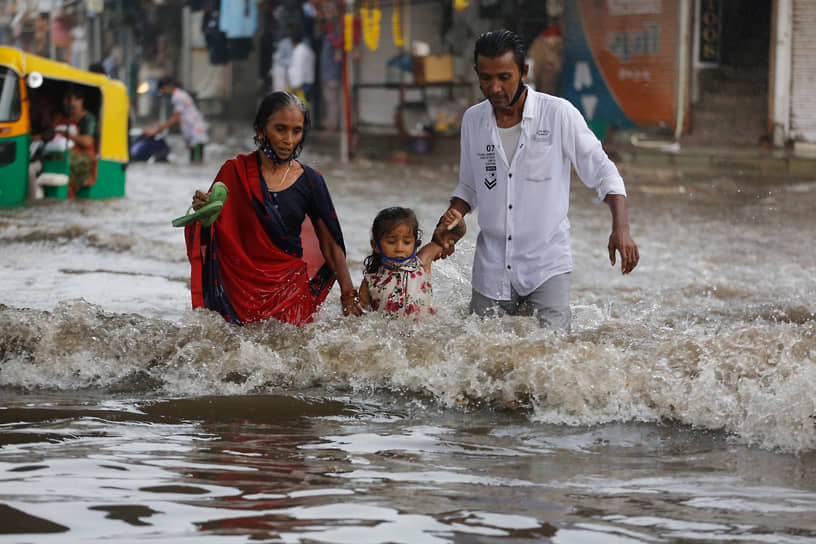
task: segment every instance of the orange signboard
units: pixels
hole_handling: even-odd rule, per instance
[[[580,108],[588,120],[601,120],[623,127],[674,126],[678,8],[678,0],[577,0],[566,3],[565,48],[566,52],[565,95]]]

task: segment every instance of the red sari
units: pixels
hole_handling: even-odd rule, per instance
[[[184,227],[191,270],[191,291],[193,308],[203,307],[218,311],[231,323],[246,324],[272,317],[299,326],[310,322],[336,279],[323,258],[310,217],[305,218],[299,241],[282,230],[274,208],[263,204],[265,191],[259,174],[257,152],[229,159],[221,168],[214,181],[222,181],[230,192],[218,218],[210,228],[202,228],[200,222]],[[345,251],[340,225],[324,180],[318,172],[303,164],[304,171],[320,220],[326,224],[334,240]]]

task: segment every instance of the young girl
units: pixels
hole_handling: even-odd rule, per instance
[[[365,309],[369,308],[386,314],[391,318],[404,317],[419,320],[423,315],[435,313],[432,306],[432,290],[430,278],[431,262],[442,256],[442,246],[434,242],[429,243],[418,249],[421,242],[417,218],[412,210],[400,207],[391,207],[380,211],[373,221],[371,245],[373,252],[364,261],[365,268],[364,275],[359,291],[360,305]],[[443,218],[446,225],[455,218]]]

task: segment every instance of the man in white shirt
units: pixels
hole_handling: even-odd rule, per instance
[[[291,61],[288,70],[288,80],[293,92],[301,96],[306,101],[308,106],[312,107],[314,103],[312,94],[315,78],[315,74],[316,62],[315,53],[304,38],[303,33],[299,31],[292,34],[292,42],[294,46],[291,57]]]
[[[473,264],[471,310],[479,315],[516,314],[524,304],[533,311],[542,325],[569,331],[571,319],[569,301],[570,275],[573,268],[570,246],[568,213],[571,166],[584,184],[596,190],[599,198],[608,204],[612,215],[612,230],[608,245],[610,262],[615,266],[616,250],[620,254],[622,274],[629,274],[639,261],[638,249],[630,234],[625,204],[626,193],[622,177],[577,109],[566,100],[528,89],[524,84],[527,74],[524,45],[518,35],[506,30],[483,33],[475,44],[474,60],[481,90],[487,99],[469,108],[462,119],[459,184],[452,195],[448,214],[460,218],[478,207],[479,234]],[[441,219],[433,238],[445,248],[445,255],[452,254],[455,242],[464,234],[454,228],[460,221],[443,224]]]

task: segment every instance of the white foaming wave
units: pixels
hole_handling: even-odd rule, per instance
[[[592,321],[605,321],[587,310],[574,324],[573,335],[541,329],[532,317],[517,317],[483,320],[466,314],[465,306],[442,308],[434,318],[415,324],[387,320],[374,313],[355,318],[340,318],[338,301],[330,299],[313,323],[301,328],[270,321],[240,328],[226,324],[215,312],[187,311],[178,323],[131,314],[111,314],[83,301],[61,302],[52,313],[0,307],[0,385],[25,388],[150,390],[166,394],[189,396],[212,394],[234,395],[319,388],[363,394],[385,391],[429,398],[448,409],[466,410],[482,406],[526,411],[534,421],[558,424],[585,425],[632,421],[673,421],[699,428],[725,431],[742,442],[766,448],[803,451],[816,449],[816,400],[809,391],[816,378],[816,323],[766,322],[720,324],[715,331],[700,323],[670,330],[652,329],[647,336],[638,322],[628,323],[605,316],[613,322],[591,329]]]

